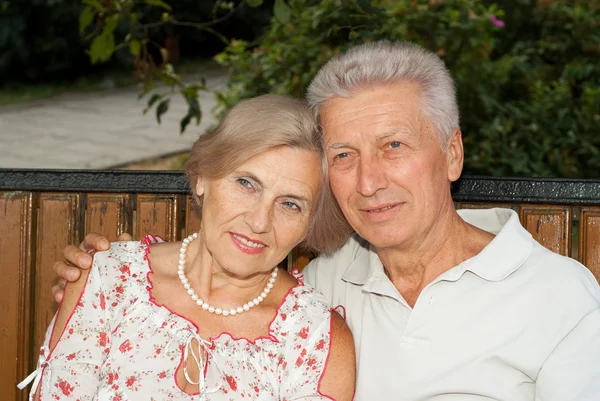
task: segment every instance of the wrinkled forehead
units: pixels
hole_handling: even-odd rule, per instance
[[[378,117],[382,119],[391,118],[417,118],[421,115],[422,93],[419,85],[411,82],[400,82],[392,84],[383,84],[365,87],[353,91],[347,96],[335,96],[326,101],[322,106],[320,112],[320,123],[325,126],[355,120]]]

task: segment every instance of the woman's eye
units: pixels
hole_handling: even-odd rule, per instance
[[[242,178],[238,178],[240,179],[237,179],[237,182],[243,186],[247,188],[251,188],[252,187],[251,182],[246,179]]]
[[[283,203],[285,207],[289,209],[301,211],[301,210],[300,206],[295,203],[290,201],[287,201]]]
[[[391,143],[390,141],[389,147],[392,148],[399,148],[401,146],[401,142],[397,141],[392,141]]]

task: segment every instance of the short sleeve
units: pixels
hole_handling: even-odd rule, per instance
[[[97,253],[94,258],[94,262],[82,292],[55,347],[48,352],[49,344],[55,329],[56,315],[47,331],[36,371],[41,377],[35,381],[31,390],[34,394],[39,380],[41,401],[69,400],[93,400],[99,385],[100,370],[109,352],[111,341],[111,303],[115,304],[114,291],[107,291],[107,276],[118,270],[119,264],[118,258],[110,257],[109,251]]]
[[[331,400],[319,392],[319,385],[327,364],[331,342],[331,313],[323,302],[322,304],[309,306],[307,312],[308,319],[300,320],[287,335],[286,346],[284,350],[281,379],[280,394],[279,400],[288,401]]]
[[[596,308],[582,319],[566,336],[547,359],[539,373],[536,385],[536,394],[535,401],[558,401],[563,400],[598,401],[600,392],[600,308]]]

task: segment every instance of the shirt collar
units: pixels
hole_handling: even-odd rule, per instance
[[[457,212],[466,222],[495,235],[494,239],[478,254],[446,272],[435,280],[457,281],[467,270],[487,281],[501,281],[518,269],[529,256],[533,247],[533,241],[531,235],[521,226],[517,213],[509,209],[462,209]],[[387,286],[381,287],[382,281],[390,282],[385,274],[382,263],[371,245],[357,236],[360,245],[355,253],[352,261],[342,276],[344,281],[359,285],[376,288],[378,292],[384,295],[394,296],[392,289]]]
[[[534,242],[530,234],[521,226],[518,215],[515,211],[508,209],[493,208],[491,209],[464,209],[458,210],[459,215],[469,224],[494,234],[494,238],[481,252],[440,276],[439,279],[455,281],[468,271],[488,281],[502,281],[517,270],[528,258],[532,251]]]

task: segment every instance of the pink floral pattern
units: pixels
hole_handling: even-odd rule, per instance
[[[182,361],[185,348],[191,339],[198,339],[196,328],[188,320],[153,302],[148,275],[151,271],[147,261],[148,245],[156,239],[150,235],[139,242],[115,242],[109,251],[97,253],[85,289],[56,347],[45,357],[54,326],[54,320],[47,331],[38,370],[41,375],[40,385],[40,400],[116,401],[137,400],[321,400],[331,399],[319,393],[319,383],[326,364],[330,346],[331,311],[322,295],[301,282],[286,295],[269,329],[269,336],[252,341],[234,338],[226,332],[208,341],[210,355],[205,375],[207,391],[200,394],[187,394],[176,385],[175,374]]]

